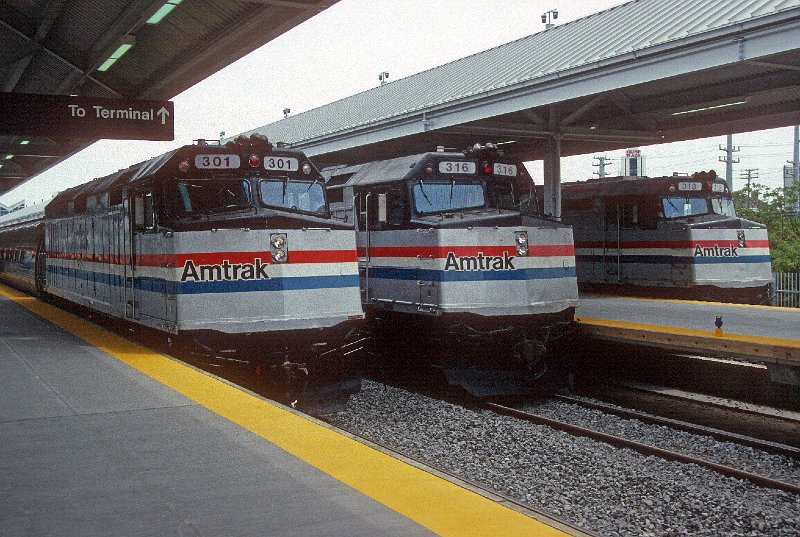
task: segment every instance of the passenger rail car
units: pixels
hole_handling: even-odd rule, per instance
[[[531,181],[522,163],[502,158],[501,153],[490,148],[474,148],[466,152],[440,151],[323,170],[333,213],[351,222],[357,231],[362,298],[367,315],[376,325],[372,338],[394,348],[411,348],[432,357],[445,371],[450,381],[476,393],[485,392],[499,377],[486,372],[525,372],[538,377],[547,369],[543,357],[547,344],[572,322],[577,301],[574,253],[571,227],[549,219],[524,216],[512,205],[516,196],[530,196]]]
[[[621,177],[562,184],[563,221],[572,224],[575,236],[578,282],[582,289],[619,293],[759,303],[768,300],[771,280],[770,252],[766,226],[737,216],[727,184],[712,172],[699,172],[690,177],[627,178]]]
[[[325,364],[346,354],[352,331],[364,318],[360,302],[355,238],[351,227],[331,219],[320,174],[300,151],[272,147],[264,138],[241,138],[224,146],[202,143],[179,148],[154,159],[57,194],[35,221],[9,224],[0,229],[0,245],[3,249],[2,277],[51,297],[170,334],[186,335],[214,352],[235,350],[238,355],[269,364]]]

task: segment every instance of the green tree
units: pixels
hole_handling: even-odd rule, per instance
[[[733,193],[734,202],[736,206],[738,216],[765,224],[768,229],[773,272],[800,272],[800,184],[782,188],[770,189],[763,185],[754,184]]]

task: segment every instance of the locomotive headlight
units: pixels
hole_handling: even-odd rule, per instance
[[[285,235],[272,235],[271,242],[273,249],[283,249],[286,243],[286,239]]]
[[[304,163],[302,167],[302,170],[303,174],[308,175],[311,173],[311,167],[308,163]]]
[[[523,231],[515,232],[515,240],[517,256],[523,257],[528,256],[529,251],[528,244],[528,237],[527,232]]]
[[[285,263],[288,259],[288,247],[286,234],[272,234],[270,238],[270,246],[273,263]]]
[[[277,263],[282,263],[286,261],[287,256],[285,250],[275,250],[272,254],[273,261]]]

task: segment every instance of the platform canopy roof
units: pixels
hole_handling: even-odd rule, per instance
[[[253,130],[303,150],[319,164],[351,163],[431,150],[437,146],[461,149],[478,142],[504,143],[507,154],[530,160],[542,159],[553,140],[560,139],[561,155],[571,155],[778,127],[800,123],[800,0],[635,0],[603,11],[375,88]]]
[[[0,5],[0,92],[167,100],[330,6],[338,0],[79,0],[4,0]],[[0,195],[96,141],[88,138],[11,136],[0,134]],[[134,45],[105,71],[98,70],[123,43]]]

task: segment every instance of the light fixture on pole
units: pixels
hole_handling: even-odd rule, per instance
[[[541,17],[542,23],[546,25],[546,30],[551,28],[555,25],[550,21],[557,19],[558,15],[558,9],[552,9],[542,14]]]
[[[389,72],[383,72],[379,73],[379,80],[381,84],[382,85],[386,84],[388,80],[389,76]]]
[[[287,118],[289,115],[291,111],[289,107],[283,109],[284,118]]]

